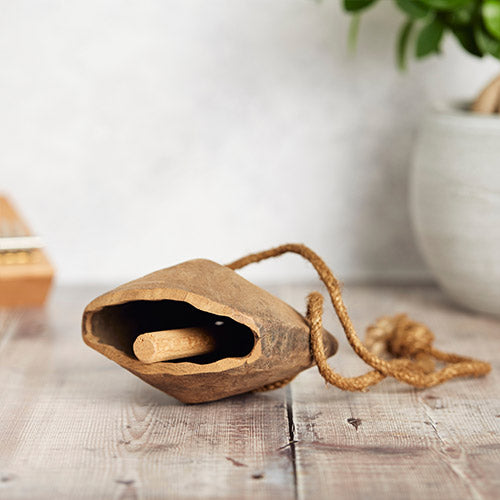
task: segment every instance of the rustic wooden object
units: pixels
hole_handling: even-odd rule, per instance
[[[303,316],[281,300],[246,280],[229,268],[207,260],[198,259],[156,272],[121,286],[92,301],[85,310],[83,317],[83,339],[90,346],[152,385],[184,402],[193,403],[211,401],[251,391],[294,376],[312,365],[309,338],[309,328]],[[139,333],[196,326],[219,320],[225,322],[225,330],[231,333],[218,342],[218,349],[205,358],[147,364],[135,359],[133,345]],[[337,351],[337,341],[323,329],[324,346],[329,357]]]
[[[436,287],[415,285],[371,286],[345,284],[344,297],[356,325],[363,330],[377,315],[403,310],[440,331],[437,347],[453,346],[455,350],[490,360],[494,368],[488,378],[458,379],[433,389],[417,390],[388,379],[365,393],[344,392],[325,385],[316,368],[305,371],[283,390],[239,396],[204,405],[184,405],[157,390],[81,345],[77,326],[83,305],[104,289],[92,286],[55,288],[49,318],[43,310],[0,310],[0,498],[8,500],[50,500],[61,498],[80,500],[179,498],[190,499],[286,500],[323,499],[359,500],[424,499],[455,500],[459,499],[496,500],[500,489],[500,320],[464,311],[451,304]],[[342,337],[340,351],[329,363],[342,373],[356,375],[366,368]],[[311,286],[277,286],[270,291],[300,310]],[[332,311],[326,309],[325,327],[337,328]]]
[[[496,114],[500,113],[500,76],[498,76],[485,87],[472,105],[472,111],[483,114]]]
[[[45,302],[50,289],[54,273],[53,268],[45,254],[41,249],[6,252],[0,252],[0,306],[39,306]],[[25,235],[31,235],[30,230],[7,198],[0,196],[0,236],[2,236],[2,227],[15,227]]]
[[[209,327],[191,327],[186,328],[153,332],[149,332],[138,336],[133,345],[133,351],[136,356],[141,362],[148,363],[152,363],[192,357],[212,353],[216,348],[216,342],[215,335],[211,333]]]

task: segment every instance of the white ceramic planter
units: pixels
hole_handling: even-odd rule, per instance
[[[465,306],[479,311],[500,315],[500,117],[476,115],[457,105],[437,109],[429,113],[423,124],[415,152],[410,189],[412,219],[420,248],[426,261],[440,284],[454,300]]]

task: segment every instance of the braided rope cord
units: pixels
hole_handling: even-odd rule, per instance
[[[468,376],[480,377],[490,372],[491,367],[489,363],[463,356],[441,351],[433,347],[434,335],[423,323],[413,321],[403,314],[392,317],[384,317],[368,328],[364,345],[357,335],[342,298],[340,284],[324,261],[312,250],[301,244],[286,244],[269,250],[248,255],[227,265],[231,270],[238,270],[250,264],[289,253],[298,254],[310,262],[327,289],[331,302],[349,343],[358,356],[374,369],[362,375],[353,377],[345,377],[337,373],[328,365],[323,343],[322,332],[323,297],[319,292],[312,292],[308,297],[306,320],[309,324],[310,334],[311,353],[320,373],[326,382],[346,391],[363,391],[387,377],[391,377],[418,388],[428,388],[457,377]],[[263,386],[256,391],[274,390],[288,384],[294,377]],[[379,356],[385,350],[396,359],[384,359]],[[436,370],[434,360],[445,363],[443,368]]]

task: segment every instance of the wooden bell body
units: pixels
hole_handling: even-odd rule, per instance
[[[304,317],[284,302],[248,281],[229,268],[208,260],[196,259],[159,271],[123,285],[97,298],[86,307],[83,317],[83,340],[90,346],[155,387],[186,403],[207,402],[254,390],[268,384],[292,377],[313,364],[310,353],[309,330]],[[179,360],[146,364],[134,357],[132,345],[140,333],[214,323],[225,323],[230,332],[218,350],[210,354]],[[326,354],[330,357],[337,351],[337,343],[333,336],[324,330],[323,335]]]

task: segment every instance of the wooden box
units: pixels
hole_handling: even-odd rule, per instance
[[[48,296],[54,273],[53,268],[42,249],[9,250],[0,250],[0,307],[25,306],[38,306],[43,304]],[[0,238],[30,236],[31,232],[26,224],[6,197],[0,195]]]

